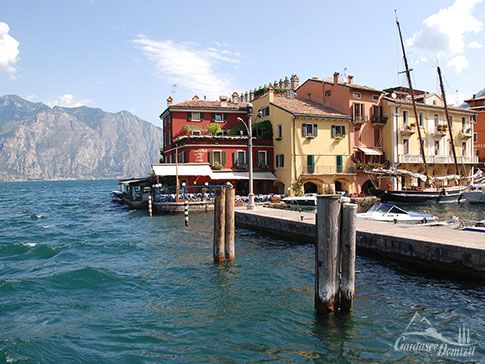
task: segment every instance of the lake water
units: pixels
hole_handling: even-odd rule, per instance
[[[483,362],[485,355],[485,287],[478,283],[443,280],[425,275],[394,263],[358,256],[357,261],[356,294],[353,313],[345,316],[337,315],[318,321],[314,310],[314,249],[312,245],[279,240],[244,229],[236,230],[236,261],[214,264],[212,260],[212,214],[191,214],[189,227],[185,228],[183,215],[148,217],[146,212],[130,211],[109,201],[109,191],[117,188],[116,181],[69,181],[0,183],[0,362],[19,363],[150,363],[154,362],[213,363],[313,362],[332,363],[395,362],[437,362],[448,363],[456,361]],[[473,355],[465,357],[440,356],[437,352],[396,350],[395,345],[416,313],[427,320],[441,336],[455,340],[464,324],[474,349]]]

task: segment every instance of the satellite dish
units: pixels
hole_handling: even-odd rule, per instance
[[[392,98],[395,99],[397,98],[397,95],[394,91],[391,95]]]

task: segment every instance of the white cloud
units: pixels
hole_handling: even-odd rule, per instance
[[[196,44],[190,43],[176,43],[171,40],[158,41],[152,40],[143,35],[138,35],[138,37],[133,41],[155,65],[159,76],[176,85],[185,88],[194,94],[203,95],[208,97],[214,99],[221,95],[228,95],[234,91],[234,88],[230,77],[226,75],[228,63],[236,64],[240,64],[242,56],[237,52],[233,52],[226,49],[220,49],[221,44],[215,43],[218,48],[210,47],[204,49]]]
[[[468,68],[469,64],[469,63],[466,58],[462,55],[459,55],[450,60],[446,65],[448,67],[455,67],[455,71],[458,73],[460,73],[463,69]]]
[[[16,79],[15,74],[16,70],[15,65],[18,60],[19,50],[19,42],[10,35],[8,34],[10,29],[6,23],[0,22],[0,69],[4,70],[9,75],[11,79]]]
[[[485,0],[456,0],[450,7],[442,9],[437,13],[430,16],[423,21],[425,28],[415,34],[411,38],[406,40],[410,55],[415,58],[418,62],[430,59],[438,59],[442,58],[449,59],[455,57],[448,63],[456,67],[457,73],[468,66],[468,62],[464,56],[456,57],[458,55],[463,55],[465,51],[465,34],[470,32],[477,33],[481,32],[483,27],[482,22],[475,18],[472,14],[473,6]]]
[[[92,100],[86,99],[78,99],[74,96],[70,94],[66,94],[61,96],[60,95],[57,99],[53,99],[46,102],[47,105],[51,107],[55,106],[70,107],[78,107],[86,105],[92,103]]]
[[[482,48],[482,44],[479,43],[475,41],[473,41],[469,43],[468,48],[474,48],[478,49]]]

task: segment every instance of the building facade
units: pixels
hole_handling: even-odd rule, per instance
[[[350,143],[349,139],[350,117],[329,107],[313,101],[297,99],[285,92],[275,94],[273,86],[269,86],[268,91],[252,100],[255,112],[260,111],[261,117],[271,123],[274,142],[274,156],[275,174],[278,180],[275,184],[276,190],[280,193],[295,194],[299,191],[307,193],[324,193],[332,190],[353,193],[355,172],[352,168]]]
[[[180,182],[185,182],[191,185],[200,185],[206,182],[217,183],[224,183],[229,182],[234,185],[238,194],[244,195],[248,194],[248,139],[246,129],[240,119],[247,123],[248,119],[248,110],[246,102],[240,102],[238,94],[234,93],[231,99],[222,96],[218,101],[199,100],[196,96],[191,100],[173,104],[171,97],[167,101],[167,108],[160,116],[163,127],[163,159],[165,163],[173,164],[196,163],[209,163],[213,172],[210,176],[193,175],[182,178]],[[273,192],[273,180],[277,178],[270,172],[274,169],[273,158],[273,146],[271,130],[263,124],[254,125],[253,134],[257,136],[253,143],[254,193],[268,193]]]
[[[474,129],[474,136],[473,134],[475,156],[479,159],[479,163],[482,168],[485,166],[485,89],[480,92],[476,94],[470,99],[465,101],[468,105],[470,110],[479,112]]]

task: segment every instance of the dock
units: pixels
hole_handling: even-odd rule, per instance
[[[462,231],[438,226],[431,227],[408,224],[395,224],[361,219],[357,219],[356,234],[357,253],[394,260],[419,266],[433,273],[464,279],[485,280],[485,233]],[[284,239],[290,239],[302,242],[315,243],[315,213],[266,208],[258,206],[253,211],[245,208],[236,208],[236,226],[265,232]]]

